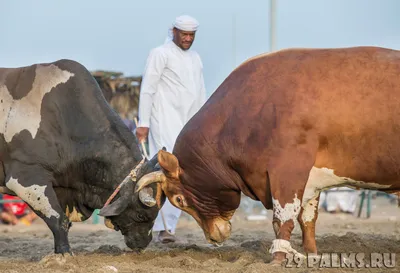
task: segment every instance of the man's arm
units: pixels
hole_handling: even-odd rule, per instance
[[[157,91],[157,86],[162,74],[166,64],[166,57],[164,53],[161,48],[156,48],[151,51],[147,60],[145,69],[144,71],[140,94],[138,115],[139,117],[138,127],[136,130],[136,136],[140,142],[145,140],[148,134],[150,123],[151,112],[153,101],[153,96]]]

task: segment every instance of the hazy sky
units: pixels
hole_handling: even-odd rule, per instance
[[[142,73],[149,50],[164,42],[168,28],[176,16],[186,13],[195,17],[201,22],[193,48],[199,52],[204,64],[207,91],[210,95],[232,70],[236,66],[251,56],[269,51],[269,0],[206,0],[200,1],[166,0],[149,0],[145,1],[129,0],[112,1],[94,0],[71,0],[67,1],[41,0],[32,1],[20,0],[0,0],[0,67],[14,67],[28,65],[38,62],[48,62],[63,58],[73,59],[82,63],[90,70],[103,69],[120,71],[128,75],[138,75]],[[277,0],[276,44],[278,49],[293,47],[341,47],[363,45],[373,45],[400,49],[400,0],[305,0],[301,1],[289,0]]]

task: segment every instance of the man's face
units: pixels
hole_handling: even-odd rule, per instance
[[[195,31],[185,31],[174,28],[173,31],[174,37],[173,41],[174,39],[175,44],[184,50],[188,50],[191,46],[195,38]]]

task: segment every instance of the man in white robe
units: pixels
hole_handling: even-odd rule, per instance
[[[353,214],[356,210],[358,198],[360,193],[359,191],[346,187],[339,187],[337,188],[333,188],[321,193],[320,198],[320,203],[321,207],[324,202],[326,203],[326,212],[334,213],[338,211],[350,214]]]
[[[162,147],[166,147],[167,151],[172,152],[177,137],[183,127],[189,120],[202,106],[206,100],[206,93],[203,76],[203,67],[201,59],[198,53],[190,49],[195,37],[199,24],[197,20],[187,15],[183,15],[176,18],[169,32],[169,36],[163,45],[152,49],[148,57],[142,81],[139,104],[139,121],[136,136],[140,142],[148,138],[150,157],[154,156]],[[165,231],[162,216],[159,212],[152,231],[159,231],[159,240],[164,243],[175,241],[175,230],[181,211],[170,204],[168,198],[161,209],[165,218],[168,232]]]

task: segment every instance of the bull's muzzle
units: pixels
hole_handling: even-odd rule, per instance
[[[210,227],[209,228],[209,232],[208,236],[209,242],[215,245],[220,246],[225,240],[229,238],[231,234],[232,228],[230,221],[220,220],[216,220],[212,222]]]

